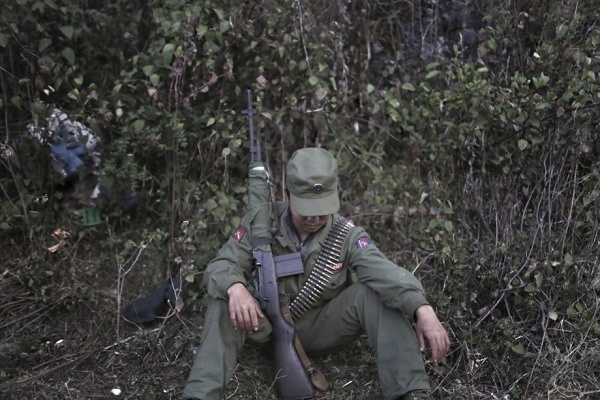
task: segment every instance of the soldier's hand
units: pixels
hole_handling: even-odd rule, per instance
[[[433,361],[436,364],[442,360],[449,350],[450,346],[450,341],[446,331],[437,317],[432,307],[428,305],[423,305],[416,310],[415,315],[417,319],[416,328],[416,333],[420,349],[424,353],[427,341],[431,349]]]
[[[247,289],[244,284],[238,282],[232,285],[226,290],[229,297],[228,305],[229,313],[232,324],[236,330],[239,328],[245,333],[251,333],[257,331],[259,327],[259,318],[265,318],[260,308],[260,307],[251,294]]]

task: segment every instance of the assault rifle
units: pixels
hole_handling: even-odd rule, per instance
[[[287,296],[279,290],[275,262],[271,249],[271,222],[273,217],[271,210],[271,180],[266,166],[261,160],[260,144],[254,135],[253,126],[253,116],[256,112],[252,106],[252,92],[248,89],[247,94],[248,109],[244,111],[249,120],[249,132],[251,159],[249,174],[249,208],[257,211],[251,225],[253,236],[253,255],[258,273],[258,280],[255,290],[255,295],[258,299],[262,309],[272,326],[275,364],[277,373],[275,380],[275,387],[279,400],[289,400],[312,399],[314,395],[313,385],[295,346],[296,342],[295,328],[291,321],[291,315],[287,312],[288,320],[282,313],[282,306],[287,308]]]
[[[280,308],[282,301],[288,301],[287,296],[279,291],[276,275],[274,259],[272,253],[254,249],[253,253],[258,271],[258,288],[257,292],[262,309],[272,325],[272,340],[274,348],[275,365],[277,373],[275,379],[275,387],[279,400],[313,399],[314,395],[313,386],[295,347],[295,327],[283,315]]]

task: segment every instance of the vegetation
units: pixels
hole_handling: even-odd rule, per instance
[[[282,197],[282,170],[289,155],[300,146],[323,146],[335,153],[341,163],[342,213],[367,229],[384,253],[419,276],[453,340],[452,350],[441,366],[428,365],[436,399],[590,399],[600,395],[600,266],[599,108],[600,6],[592,1],[401,0],[325,1],[181,1],[6,0],[0,4],[0,238],[2,245],[0,264],[0,394],[7,399],[82,399],[113,396],[149,399],[179,398],[200,339],[204,301],[200,283],[203,268],[237,225],[246,205],[247,131],[245,90],[253,89],[258,112],[254,123]],[[93,201],[101,213],[101,224],[83,224],[81,203],[72,204],[73,184],[53,171],[49,146],[28,134],[29,123],[43,128],[54,107],[87,126],[100,138],[102,196]],[[373,354],[363,339],[341,353],[315,359],[333,386],[321,399],[371,399],[380,396]],[[135,327],[119,319],[120,308],[181,269],[193,285],[182,313],[171,313],[155,326]],[[240,399],[274,399],[268,356],[246,348],[226,397]],[[135,191],[135,205],[127,207],[124,198]],[[90,174],[84,165],[75,181]]]

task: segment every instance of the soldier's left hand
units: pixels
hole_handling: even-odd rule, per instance
[[[417,319],[416,326],[416,333],[419,345],[420,351],[424,352],[426,348],[426,342],[431,349],[433,361],[435,364],[439,363],[448,352],[450,347],[450,341],[446,331],[437,317],[432,307],[428,305],[423,305],[416,310],[415,315]]]

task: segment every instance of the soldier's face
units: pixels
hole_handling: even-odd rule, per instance
[[[293,222],[297,230],[300,235],[302,240],[307,236],[312,233],[316,232],[324,226],[328,222],[329,215],[319,216],[311,216],[309,217],[301,215],[294,210],[293,203],[290,203],[290,208]]]

